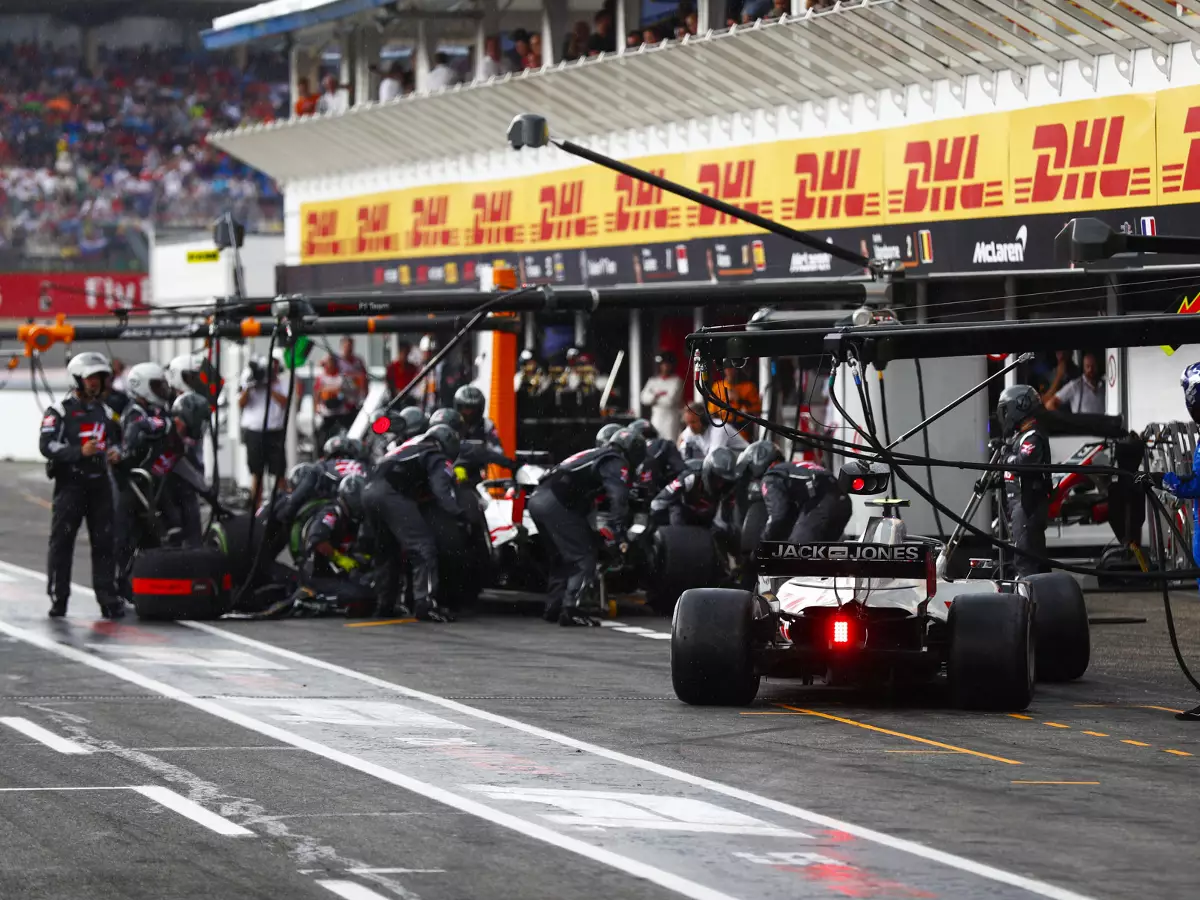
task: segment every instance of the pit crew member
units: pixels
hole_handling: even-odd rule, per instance
[[[1177,497],[1200,501],[1200,445],[1198,445],[1192,459],[1192,468],[1190,473],[1166,473],[1162,478],[1162,487]],[[1190,365],[1182,372],[1181,381],[1186,408],[1193,421],[1200,424],[1200,361]],[[1194,502],[1193,507],[1193,531],[1192,552],[1193,560],[1200,560],[1200,502]]]
[[[364,516],[362,497],[366,481],[362,474],[346,476],[337,487],[336,499],[321,508],[305,528],[299,588],[294,598],[294,611],[313,613],[327,612],[339,606],[364,605],[373,600],[371,588],[360,580],[362,560],[354,554]]]
[[[391,539],[407,557],[412,567],[413,614],[420,620],[446,622],[455,618],[438,604],[438,557],[434,535],[421,513],[420,504],[430,499],[461,524],[466,518],[454,491],[453,459],[457,456],[460,440],[457,433],[445,426],[434,426],[424,435],[406,442],[381,459],[369,478],[363,494],[364,510],[379,541]],[[379,552],[384,563],[378,579],[380,611],[395,607],[402,571],[398,553]]]
[[[1051,477],[1048,473],[1025,473],[1005,471],[1003,475],[1005,501],[1014,543],[1019,550],[1044,558],[1046,554],[1046,529],[1048,524]],[[1036,417],[1043,409],[1040,397],[1035,389],[1027,385],[1013,385],[1002,390],[997,407],[997,417],[1006,446],[1004,462],[1013,465],[1049,465],[1051,461],[1049,442],[1036,428]],[[1049,571],[1045,564],[1018,551],[1014,564],[1017,578]]]
[[[689,461],[684,470],[664,488],[651,502],[651,517],[658,524],[682,525],[712,527],[721,512],[723,522],[729,522],[732,497],[738,481],[737,458],[729,447],[721,447],[713,451],[701,462]]]
[[[107,466],[120,460],[120,450],[114,444],[117,433],[112,412],[101,400],[112,373],[109,361],[99,352],[82,352],[71,358],[67,368],[72,382],[73,392],[45,410],[41,424],[40,451],[47,460],[47,475],[55,482],[48,556],[48,593],[51,599],[50,617],[65,617],[69,600],[74,546],[79,527],[86,516],[91,553],[93,587],[104,618],[113,619],[123,617],[125,606],[116,591],[114,549],[114,493]]]
[[[746,463],[743,469],[753,478],[761,468],[762,461],[772,456],[760,446],[767,443],[774,450],[773,459],[761,474],[761,491],[768,515],[761,539],[765,541],[788,541],[794,543],[832,541],[840,539],[852,514],[852,505],[849,497],[838,484],[836,477],[820,466],[809,462],[785,462],[777,448],[768,441],[756,441],[741,454]]]
[[[540,533],[550,537],[550,580],[544,618],[564,626],[593,624],[599,609],[587,604],[586,598],[597,595],[593,590],[598,574],[599,555],[596,537],[589,522],[589,515],[603,497],[608,507],[597,519],[598,534],[610,551],[618,546],[625,534],[628,511],[630,473],[645,460],[646,444],[640,434],[624,428],[615,434],[605,446],[586,450],[567,458],[547,473],[532,494],[528,507]]]

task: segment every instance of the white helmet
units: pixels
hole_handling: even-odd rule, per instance
[[[85,379],[97,375],[105,375],[111,378],[112,370],[110,362],[103,354],[93,351],[88,351],[74,355],[68,363],[67,369],[74,382],[75,389],[81,392],[85,391]]]
[[[202,353],[180,355],[171,360],[168,366],[166,376],[168,383],[173,390],[180,393],[195,389],[192,383],[200,369],[205,358]]]
[[[169,389],[165,371],[155,362],[143,362],[131,367],[126,376],[127,393],[137,400],[154,405],[162,405],[170,402]]]

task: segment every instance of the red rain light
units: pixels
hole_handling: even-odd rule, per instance
[[[845,645],[849,643],[850,637],[850,624],[848,620],[842,619],[835,619],[833,623],[833,643]]]
[[[372,428],[375,434],[384,434],[388,432],[390,428],[390,419],[386,416],[382,416],[373,421]]]
[[[852,489],[855,491],[860,491],[864,489],[866,484],[865,479],[861,478],[855,478],[852,482]]]

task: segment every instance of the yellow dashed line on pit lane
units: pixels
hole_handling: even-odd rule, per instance
[[[1122,743],[1141,748],[1152,748],[1153,744],[1131,739],[1117,739]],[[1193,757],[1193,753],[1185,751],[1163,748],[1162,752],[1181,757]],[[1108,733],[1091,730],[1079,730],[1083,734],[1096,737],[1111,737]],[[1043,726],[1070,730],[1072,726],[1060,723],[1050,722],[1042,722]],[[1117,708],[1113,705],[1101,704],[1076,704],[1076,707],[1103,708]],[[1140,706],[1132,708],[1153,709],[1168,712],[1175,712],[1168,708],[1156,706]],[[1006,714],[1010,717],[1033,722],[1033,717],[1016,714]]]
[[[1099,781],[1012,781],[1011,783],[1017,785],[1100,785]]]
[[[404,618],[402,619],[394,619],[365,622],[345,623],[344,627],[353,628],[358,628],[417,623],[417,618]]]
[[[876,726],[854,720],[812,710],[790,706],[785,704],[775,704],[783,709],[789,710],[793,712],[825,719],[841,723],[939,748],[947,751],[974,756],[1009,765],[1022,765],[1022,762],[944,743],[897,731]]]

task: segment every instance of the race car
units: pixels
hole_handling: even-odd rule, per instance
[[[1014,581],[992,580],[991,560],[973,560],[968,578],[953,581],[945,576],[948,560],[961,537],[961,528],[946,542],[908,534],[898,512],[908,501],[878,498],[867,503],[880,511],[869,518],[856,542],[799,544],[763,541],[756,550],[757,585],[754,591],[707,588],[688,590],[679,597],[672,623],[671,664],[675,695],[692,705],[748,705],[756,698],[762,676],[865,686],[946,677],[954,703],[963,708],[1015,711],[1028,707],[1037,681],[1067,681],[1083,676],[1091,656],[1087,613],[1079,584],[1066,573],[1040,574]],[[866,494],[856,470],[839,475],[848,491]]]

